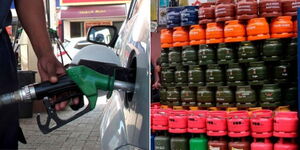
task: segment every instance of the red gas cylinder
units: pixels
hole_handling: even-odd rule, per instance
[[[287,142],[282,138],[280,138],[278,142],[279,143],[274,144],[274,150],[298,150],[298,146],[294,141],[294,139],[292,139],[292,142]]]
[[[257,138],[267,138],[272,136],[273,126],[273,112],[270,110],[256,110],[258,111],[253,111],[251,116],[250,123],[251,125],[252,137]]]
[[[228,118],[227,122],[228,128],[228,135],[231,137],[245,137],[250,135],[250,123],[249,116],[247,111],[233,111],[228,114]]]
[[[191,133],[206,133],[206,116],[208,112],[209,111],[203,110],[192,110],[188,112],[188,132]]]
[[[260,141],[259,139],[254,138],[254,141],[251,145],[251,150],[273,150],[273,145],[268,138],[262,139],[264,141]]]
[[[164,48],[168,48],[172,47],[173,43],[173,34],[171,29],[162,29],[161,32],[160,37],[161,43],[161,47]]]
[[[298,116],[297,118],[298,113],[296,112],[275,112],[274,123],[274,128],[273,135],[277,137],[289,138],[293,138],[297,137],[298,121]]]
[[[169,130],[167,130],[171,133],[186,133],[187,131],[187,111],[183,110],[174,110],[170,112],[169,117],[169,122],[168,120],[169,126]]]
[[[153,108],[157,109],[161,107],[161,104],[158,102],[154,102],[156,103],[151,103],[151,108]]]
[[[227,119],[226,121],[227,113],[224,111],[212,111],[207,114],[206,126],[207,128],[207,135],[210,136],[223,136],[227,135]]]
[[[160,109],[157,112],[155,109],[156,112],[152,114],[152,129],[155,130],[168,130],[168,111],[170,110]]]

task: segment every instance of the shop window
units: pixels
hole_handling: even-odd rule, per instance
[[[71,22],[70,25],[71,34],[71,38],[79,37],[83,37],[84,35],[84,23],[82,22]]]

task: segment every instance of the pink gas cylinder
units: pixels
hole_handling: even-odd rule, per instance
[[[169,127],[168,131],[171,133],[186,133],[187,131],[187,111],[183,110],[174,110],[170,112],[168,121],[169,125]]]
[[[156,112],[152,114],[153,118],[152,116],[152,129],[155,130],[168,130],[168,114],[169,110],[163,109],[158,109],[160,110],[155,110]]]
[[[254,138],[253,144],[252,142],[251,145],[251,150],[273,150],[273,145],[268,138],[260,139]]]
[[[209,111],[207,115],[206,125],[207,129],[207,135],[210,136],[223,136],[227,135],[227,119],[226,121],[227,113],[224,111]]]
[[[295,143],[294,139],[291,139],[291,142],[287,142],[287,139],[280,138],[278,142],[275,144],[274,145],[274,150],[298,150],[298,145]]]
[[[206,116],[208,112],[207,110],[190,110],[188,113],[188,129],[187,129],[189,133],[206,133]]]
[[[274,124],[273,129],[274,127],[273,135],[277,137],[289,138],[293,138],[297,137],[298,121],[298,116],[297,118],[298,113],[296,112],[275,112],[274,120]]]
[[[270,110],[256,110],[258,111],[253,111],[251,115],[250,123],[251,125],[252,137],[257,138],[268,138],[272,136],[273,128],[273,112]]]
[[[160,108],[161,106],[162,105],[158,102],[154,103],[151,103],[151,108]]]
[[[247,111],[233,111],[228,114],[227,127],[228,125],[228,135],[231,137],[245,137],[250,135],[250,122],[249,115]]]

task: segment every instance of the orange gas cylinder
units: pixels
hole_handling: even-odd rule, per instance
[[[190,45],[196,45],[205,44],[205,29],[203,29],[203,27],[199,25],[192,25],[190,28],[189,37],[190,41]]]
[[[265,18],[254,18],[250,20],[249,19],[248,24],[246,30],[247,30],[248,40],[257,40],[266,39],[270,38],[269,29],[269,25],[266,20]]]
[[[294,24],[293,23],[294,33],[294,37],[297,37],[298,33],[298,30],[297,26],[298,28],[298,24],[297,20],[293,22]]]
[[[225,42],[239,42],[244,41],[246,40],[245,33],[246,35],[245,26],[242,24],[237,20],[232,20],[230,21],[226,21],[225,23],[224,34],[225,38]]]
[[[209,44],[220,43],[224,42],[224,35],[223,26],[221,24],[215,23],[209,23],[207,24],[206,33],[206,44]]]
[[[176,47],[186,46],[189,45],[189,34],[185,29],[184,27],[176,27],[174,28],[173,37],[173,46]]]
[[[271,38],[286,38],[293,37],[293,26],[292,17],[290,16],[280,16],[273,19],[272,18],[271,27]]]
[[[160,36],[161,46],[163,48],[167,48],[172,47],[173,43],[172,30],[170,29],[162,29],[161,32]]]

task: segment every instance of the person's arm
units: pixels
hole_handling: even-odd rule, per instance
[[[19,19],[29,38],[31,42],[36,55],[38,59],[38,68],[42,81],[46,81],[48,80],[53,83],[57,82],[58,80],[57,76],[65,74],[65,70],[63,66],[57,59],[54,54],[49,37],[46,25],[44,7],[43,0],[14,0]],[[56,109],[59,110],[65,108],[68,102],[63,102],[56,105]],[[73,101],[75,104],[79,102],[77,99],[75,102]]]

